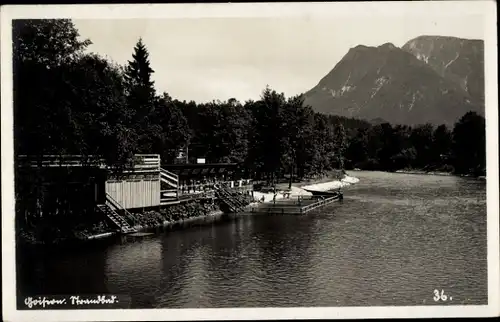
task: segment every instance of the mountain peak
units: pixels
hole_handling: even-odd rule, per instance
[[[389,42],[387,43],[386,43],[382,45],[381,45],[377,48],[382,49],[396,49],[397,47],[393,44]]]
[[[304,103],[311,106],[318,112],[368,120],[383,119],[391,123],[412,125],[425,123],[444,124],[452,124],[470,109],[484,115],[484,104],[473,96],[481,91],[478,82],[484,72],[480,64],[484,59],[480,56],[483,52],[481,47],[467,41],[437,36],[422,36],[409,41],[404,48],[400,48],[389,42],[376,47],[361,45],[351,48],[338,64],[313,88],[304,95]],[[450,72],[438,72],[439,68]],[[463,69],[468,71],[465,73],[458,73]],[[466,57],[465,62],[461,57]]]
[[[473,39],[463,38],[451,36],[429,35],[421,35],[419,36],[414,38],[408,41],[407,43],[418,40],[419,41],[424,41],[422,40],[431,41],[483,41],[478,39]]]
[[[351,47],[349,51],[360,51],[372,49],[373,47],[368,46],[364,45],[360,45],[362,44],[355,46],[356,47]]]
[[[369,50],[386,49],[394,49],[398,48],[393,44],[394,43],[388,42],[376,47],[374,46],[358,45],[354,47],[351,47],[349,51],[365,51]]]
[[[407,42],[402,49],[413,55],[418,59],[425,62],[441,76],[454,81],[474,99],[478,105],[484,105],[484,43],[482,40],[443,36],[422,35]]]

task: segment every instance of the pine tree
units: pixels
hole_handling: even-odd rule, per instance
[[[135,135],[137,136],[137,152],[142,153],[152,153],[153,143],[161,138],[161,130],[155,110],[156,95],[152,75],[154,71],[150,66],[149,53],[141,38],[134,47],[133,60],[129,62],[125,69],[125,77],[127,89],[127,99],[129,107],[133,112],[134,128]]]
[[[128,84],[130,90],[133,90],[137,88],[143,88],[149,90],[145,93],[150,95],[150,97],[154,97],[155,93],[154,86],[154,81],[151,80],[151,75],[155,72],[150,66],[149,53],[141,38],[140,37],[134,49],[134,54],[132,54],[133,59],[132,61],[128,61],[128,65],[125,69],[126,73],[125,77]]]

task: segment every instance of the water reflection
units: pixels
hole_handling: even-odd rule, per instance
[[[162,268],[162,259],[163,247],[160,239],[148,237],[142,237],[122,244],[118,244],[108,248],[104,255],[106,259],[106,272],[108,288],[111,293],[123,295],[125,293],[131,297],[131,307],[139,306],[147,308],[152,307],[155,302],[155,296],[160,290],[161,276],[157,274]]]
[[[213,226],[214,237],[210,244],[210,248],[204,254],[204,259],[208,266],[206,273],[208,290],[209,294],[206,294],[206,306],[211,307],[219,305],[228,307],[241,305],[241,300],[245,300],[239,296],[235,296],[230,292],[225,292],[229,288],[244,289],[249,287],[244,283],[251,273],[248,259],[253,258],[252,254],[253,246],[251,242],[251,231],[244,228],[244,218],[238,217],[234,221],[226,223],[221,228]],[[213,301],[211,294],[221,294]]]
[[[156,307],[163,307],[167,305],[175,307],[190,306],[192,300],[198,295],[192,296],[192,289],[197,287],[199,278],[195,272],[203,272],[203,268],[199,263],[199,254],[197,250],[201,244],[201,241],[211,236],[209,231],[192,228],[185,231],[176,231],[164,233],[161,240],[164,250],[161,261],[162,264],[160,290],[156,298]]]
[[[312,231],[315,226],[315,220],[306,220],[306,216],[285,216],[281,215],[269,216],[254,217],[254,231],[257,248],[260,252],[258,282],[262,284],[267,297],[255,299],[253,305],[266,306],[296,306],[307,298],[314,297],[314,293],[310,288],[314,286],[310,272],[311,262],[311,252],[310,245],[315,235]]]

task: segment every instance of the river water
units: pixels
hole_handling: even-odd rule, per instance
[[[19,257],[18,288],[20,295],[48,294],[116,294],[130,298],[130,308],[214,308],[219,307],[376,306],[444,304],[433,300],[435,288],[448,295],[448,304],[487,304],[487,290],[486,181],[448,176],[413,175],[377,172],[354,171],[348,174],[359,178],[359,183],[344,190],[344,201],[305,215],[240,215],[209,225],[168,232],[124,242],[105,243],[85,251],[29,255],[24,253]]]

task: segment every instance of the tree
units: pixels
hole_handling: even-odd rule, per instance
[[[333,129],[327,116],[315,112],[314,116],[313,133],[310,145],[309,146],[311,150],[309,154],[310,156],[310,162],[311,166],[308,172],[313,175],[324,175],[326,171],[331,169],[330,161],[334,155],[334,136]]]
[[[89,39],[79,40],[79,34],[72,21],[68,19],[36,19],[32,20],[13,20],[13,49],[15,66],[13,71],[17,71],[17,64],[29,62],[40,64],[48,68],[59,65],[65,62],[73,60],[85,50],[92,43]]]
[[[264,165],[265,161],[263,153],[264,149],[263,144],[264,138],[261,132],[261,128],[265,125],[259,121],[264,118],[261,110],[263,106],[262,101],[256,101],[250,100],[245,102],[244,107],[245,110],[249,116],[249,121],[247,134],[248,144],[247,154],[245,164],[247,168],[251,171],[256,179],[261,179],[265,169]]]
[[[123,76],[121,69],[98,56],[84,54],[83,50],[91,43],[87,40],[79,41],[77,31],[70,20],[39,20],[15,21],[13,30],[14,40],[14,125],[16,141],[15,146],[16,154],[35,155],[40,163],[44,154],[76,154],[86,156],[104,157],[112,166],[125,162],[131,145],[127,141],[127,128],[123,126],[127,118]],[[38,207],[34,213],[41,214],[42,207],[50,207],[54,213],[67,210],[68,205],[61,204],[57,198],[51,205],[46,203],[51,193],[41,182],[43,176],[48,175],[41,170],[35,174],[35,181],[16,182],[16,193],[31,196]],[[57,196],[70,191],[78,191],[78,187],[68,189],[68,182],[63,175],[53,180],[57,183],[52,191]],[[71,202],[76,202],[83,197],[77,194]],[[84,168],[84,172],[91,176],[92,169]],[[19,193],[28,186],[29,192]],[[16,166],[16,181],[20,174]],[[74,171],[67,171],[68,177]]]
[[[345,152],[347,148],[347,139],[344,127],[342,123],[338,123],[334,129],[334,156],[332,164],[335,169],[344,169]]]
[[[432,161],[436,164],[441,164],[439,165],[447,164],[448,160],[450,156],[452,144],[452,134],[449,130],[446,125],[442,124],[436,128],[433,134],[431,152],[432,150]]]
[[[413,147],[408,147],[410,148],[405,148],[395,155],[392,158],[393,169],[397,170],[398,169],[403,169],[408,167],[414,163],[416,158],[417,158],[417,152],[415,148]]]
[[[453,146],[452,144],[455,171],[460,174],[484,174],[486,170],[486,135],[485,118],[474,112],[467,112],[455,125],[453,131]]]
[[[16,140],[15,145],[16,154],[26,153],[40,156],[58,149],[55,142],[63,134],[57,123],[61,119],[59,107],[68,110],[61,105],[58,95],[62,94],[60,90],[63,84],[61,77],[66,64],[71,62],[81,55],[86,47],[91,44],[90,40],[78,40],[79,35],[71,20],[63,19],[41,19],[39,20],[17,20],[13,21],[14,101],[14,128]]]
[[[250,156],[251,162],[255,162],[255,166],[254,170],[266,174],[268,180],[273,182],[276,176],[280,172],[281,168],[282,157],[285,149],[283,142],[284,138],[284,129],[281,117],[281,111],[287,102],[283,93],[279,94],[268,86],[262,93],[260,100],[248,105],[252,116],[250,143]]]
[[[431,150],[433,139],[433,134],[434,130],[432,124],[426,124],[415,127],[412,131],[409,138],[411,145],[415,148],[416,152],[416,157],[415,162],[411,165],[415,168],[424,168],[428,166],[432,160]]]
[[[250,115],[243,105],[239,102],[231,98],[226,105],[228,130],[229,142],[230,140],[232,146],[229,158],[230,162],[240,163],[244,163],[248,152],[249,137],[248,133],[250,121]]]
[[[125,69],[125,77],[130,94],[142,95],[136,99],[152,100],[155,96],[154,81],[152,81],[151,77],[154,72],[150,65],[149,56],[149,52],[140,38],[134,48],[134,53],[132,54],[133,60],[128,62],[128,64]]]
[[[383,123],[373,128],[378,132],[375,132],[378,137],[379,143],[378,148],[376,152],[376,156],[381,170],[388,171],[394,171],[395,169],[393,161],[393,157],[399,152],[395,143],[395,139],[394,130],[390,123]]]
[[[310,148],[310,141],[313,129],[314,114],[312,108],[303,104],[304,102],[302,95],[297,95],[288,99],[281,109],[280,114],[281,125],[283,136],[281,144],[284,146],[282,158],[283,166],[289,169],[290,177],[290,189],[293,178],[293,169],[295,168],[299,177],[303,177],[306,171],[310,169],[308,162],[311,159],[309,154],[312,152]]]
[[[156,102],[156,109],[161,130],[160,138],[155,142],[154,149],[155,151],[159,151],[161,158],[165,163],[173,163],[174,160],[179,149],[184,147],[189,143],[191,135],[188,123],[181,109],[171,98],[167,93],[164,93],[162,97]]]
[[[368,157],[368,152],[367,148],[368,142],[368,130],[364,128],[358,128],[356,132],[353,137],[349,140],[349,144],[346,150],[346,156],[347,162],[349,167],[357,168],[361,167],[361,165],[367,161]]]
[[[66,133],[70,136],[65,145],[69,152],[85,156],[92,155],[105,158],[110,166],[124,166],[130,159],[135,148],[135,138],[129,134],[132,132],[130,114],[125,98],[125,84],[122,70],[118,65],[114,65],[103,58],[96,55],[86,55],[68,65],[61,78],[64,84],[58,97],[63,103],[62,108],[70,107],[67,111],[67,122],[61,122],[57,125],[64,128],[66,123],[72,128]]]
[[[138,139],[137,152],[144,153],[151,153],[155,141],[161,140],[161,128],[158,123],[157,114],[155,110],[155,105],[156,97],[154,85],[154,81],[152,81],[152,75],[155,71],[150,67],[149,54],[147,49],[140,38],[135,47],[134,46],[133,60],[129,62],[125,69],[125,77],[127,88],[127,99],[129,107],[132,109],[134,121],[134,131]]]

